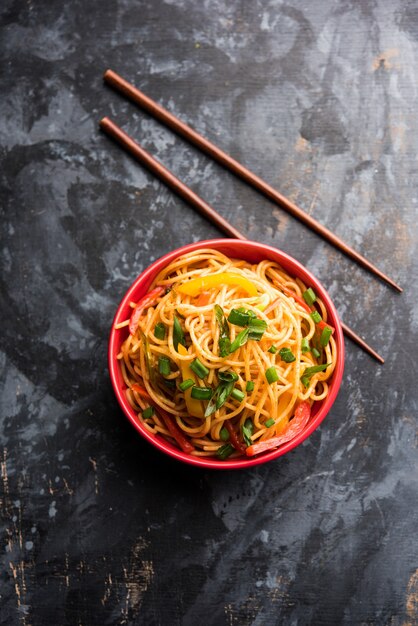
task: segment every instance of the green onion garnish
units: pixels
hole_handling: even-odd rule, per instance
[[[254,340],[259,341],[267,328],[267,322],[263,320],[257,319],[252,319],[249,324],[248,328],[250,332],[249,334],[249,338]]]
[[[315,321],[314,322],[318,324],[318,323],[322,321],[322,318],[319,312],[315,310],[310,313],[311,318]]]
[[[146,366],[149,377],[151,383],[155,384],[155,370],[153,366],[153,361],[147,336],[140,330],[139,330],[144,352]]]
[[[222,308],[217,304],[215,304],[214,308],[216,316],[220,331],[219,342],[219,354],[222,358],[228,355],[230,351],[230,329]]]
[[[302,338],[301,347],[302,353],[309,352],[310,350],[309,342],[306,337]]]
[[[230,347],[230,352],[231,354],[244,345],[247,341],[249,337],[249,328],[246,328],[246,329],[240,332],[231,344]]]
[[[154,407],[150,406],[148,407],[142,411],[142,416],[144,419],[148,419],[152,417],[154,414]]]
[[[309,306],[312,306],[316,300],[316,295],[312,288],[309,288],[302,294],[305,301]]]
[[[245,398],[245,393],[240,390],[241,389],[235,388],[230,392],[231,397],[240,402]]]
[[[229,382],[234,382],[238,380],[238,375],[234,372],[230,370],[226,370],[228,371],[218,371],[218,377],[220,381]]]
[[[169,358],[164,356],[160,356],[158,360],[158,367],[159,373],[163,376],[168,376],[171,372],[170,364],[170,360]]]
[[[223,406],[230,394],[232,390],[234,385],[234,381],[221,381],[209,401],[205,411],[205,418],[211,415],[217,410]]]
[[[228,431],[227,428],[223,426],[220,431],[220,439],[223,441],[228,441],[230,436]]]
[[[268,350],[269,353],[275,354],[277,351],[277,349],[273,344]]]
[[[163,323],[159,322],[160,323],[157,323],[154,330],[154,334],[157,339],[162,340],[165,338],[166,332],[166,327]]]
[[[268,428],[274,425],[275,424],[275,420],[272,418],[271,418],[267,420],[264,425]]]
[[[179,389],[184,392],[185,391],[194,385],[194,380],[192,379],[187,379],[185,380],[179,384]]]
[[[252,441],[251,436],[253,432],[253,424],[252,420],[248,418],[242,426],[241,429],[244,440],[247,446],[248,446],[252,445]]]
[[[322,332],[320,339],[320,343],[322,347],[324,347],[328,345],[330,338],[332,334],[332,330],[329,326],[325,326]]]
[[[255,385],[253,381],[247,381],[246,386],[246,391],[248,392],[252,392],[254,389]]]
[[[191,392],[191,397],[196,399],[203,400],[208,400],[211,398],[212,394],[212,389],[210,388],[203,387],[199,387],[195,385],[195,386],[192,387]]]
[[[315,347],[312,349],[312,353],[314,357],[318,359],[321,355],[320,351],[316,348]]]
[[[276,382],[279,378],[276,368],[273,366],[266,370],[265,375],[268,383],[271,384],[274,382]]]
[[[183,345],[184,347],[186,344],[184,334],[179,321],[177,317],[175,316],[174,315],[173,332],[173,342],[175,350],[177,351],[178,345],[179,343]]]
[[[288,363],[290,363],[296,360],[296,358],[293,353],[289,348],[283,347],[279,352],[279,354],[282,360]]]
[[[302,384],[306,387],[308,387],[309,386],[311,377],[316,373],[320,372],[325,371],[328,366],[332,364],[330,363],[324,363],[326,364],[322,364],[314,366],[309,367],[305,369],[301,377]]]
[[[320,372],[325,371],[328,366],[332,364],[330,363],[324,363],[326,364],[322,364],[309,367],[304,370],[303,375],[306,376],[311,376],[316,373]]]
[[[247,326],[249,322],[250,318],[250,317],[247,313],[237,309],[232,309],[228,317],[228,321],[232,324],[243,327]]]
[[[209,369],[205,367],[197,357],[190,365],[190,369],[200,378],[202,379],[206,377],[209,373]]]
[[[216,454],[221,460],[226,460],[234,451],[234,447],[229,443],[222,445],[217,451]]]

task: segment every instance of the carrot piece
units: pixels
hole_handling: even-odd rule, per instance
[[[155,300],[164,292],[165,288],[161,286],[158,286],[145,295],[142,299],[138,301],[131,315],[129,323],[129,330],[131,335],[134,335],[136,331],[142,314],[145,309],[155,303]]]
[[[198,306],[204,306],[208,304],[210,299],[210,295],[211,295],[209,291],[202,291],[199,295],[195,303],[197,307]]]
[[[280,435],[267,440],[258,442],[246,448],[246,455],[250,457],[275,448],[291,440],[302,432],[310,418],[311,408],[308,401],[302,401],[296,408],[294,417],[289,423],[287,429]]]
[[[173,417],[165,411],[159,407],[156,407],[157,412],[158,412],[171,435],[175,440],[178,444],[181,449],[186,453],[190,453],[195,450],[194,446],[188,441],[181,431]]]

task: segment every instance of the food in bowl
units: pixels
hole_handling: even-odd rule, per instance
[[[143,428],[152,435],[161,436],[184,453],[196,457],[210,457],[220,461],[252,458],[273,451],[300,436],[311,420],[311,408],[315,402],[323,401],[329,394],[330,384],[339,356],[333,327],[329,321],[326,306],[314,289],[299,278],[289,275],[273,258],[256,261],[232,258],[217,246],[192,249],[170,260],[154,278],[146,295],[131,304],[131,314],[115,325],[115,332],[130,332],[121,344],[117,359],[126,388],[125,395]]]

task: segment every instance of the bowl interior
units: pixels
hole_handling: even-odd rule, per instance
[[[213,469],[233,469],[247,467],[263,463],[283,455],[298,445],[316,429],[329,411],[337,395],[341,383],[344,364],[344,344],[342,328],[334,305],[324,287],[308,270],[297,261],[278,249],[257,242],[225,239],[217,239],[190,244],[167,254],[150,265],[133,283],[121,301],[114,318],[110,335],[108,357],[110,374],[113,387],[120,405],[129,420],[142,436],[159,449],[177,459],[190,464]],[[137,301],[146,294],[154,278],[166,265],[179,256],[203,248],[211,247],[233,258],[239,258],[255,263],[265,259],[277,261],[291,276],[299,278],[312,287],[323,301],[327,309],[330,323],[335,329],[334,335],[337,346],[337,362],[330,384],[329,393],[325,399],[314,403],[310,421],[302,433],[278,449],[270,451],[253,458],[234,459],[222,461],[212,457],[195,457],[183,452],[161,437],[152,435],[141,424],[126,398],[125,393],[126,388],[116,356],[120,352],[120,348],[128,333],[127,327],[115,331],[114,325],[127,319],[133,311],[128,303]]]

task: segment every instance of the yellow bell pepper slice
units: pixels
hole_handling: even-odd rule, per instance
[[[214,274],[196,278],[185,282],[176,288],[177,292],[194,297],[197,296],[200,292],[222,285],[235,285],[240,287],[251,296],[257,296],[257,291],[256,287],[252,282],[241,275],[228,272],[224,272],[222,273]]]
[[[204,412],[203,405],[201,401],[191,397],[191,387],[184,392],[185,400],[188,412],[192,416],[204,419]],[[183,381],[190,379],[194,380],[196,383],[196,378],[193,372],[190,367],[190,363],[182,360],[179,364],[182,376]],[[186,356],[188,354],[187,350],[183,345],[179,343],[177,349],[178,353],[183,356]]]

